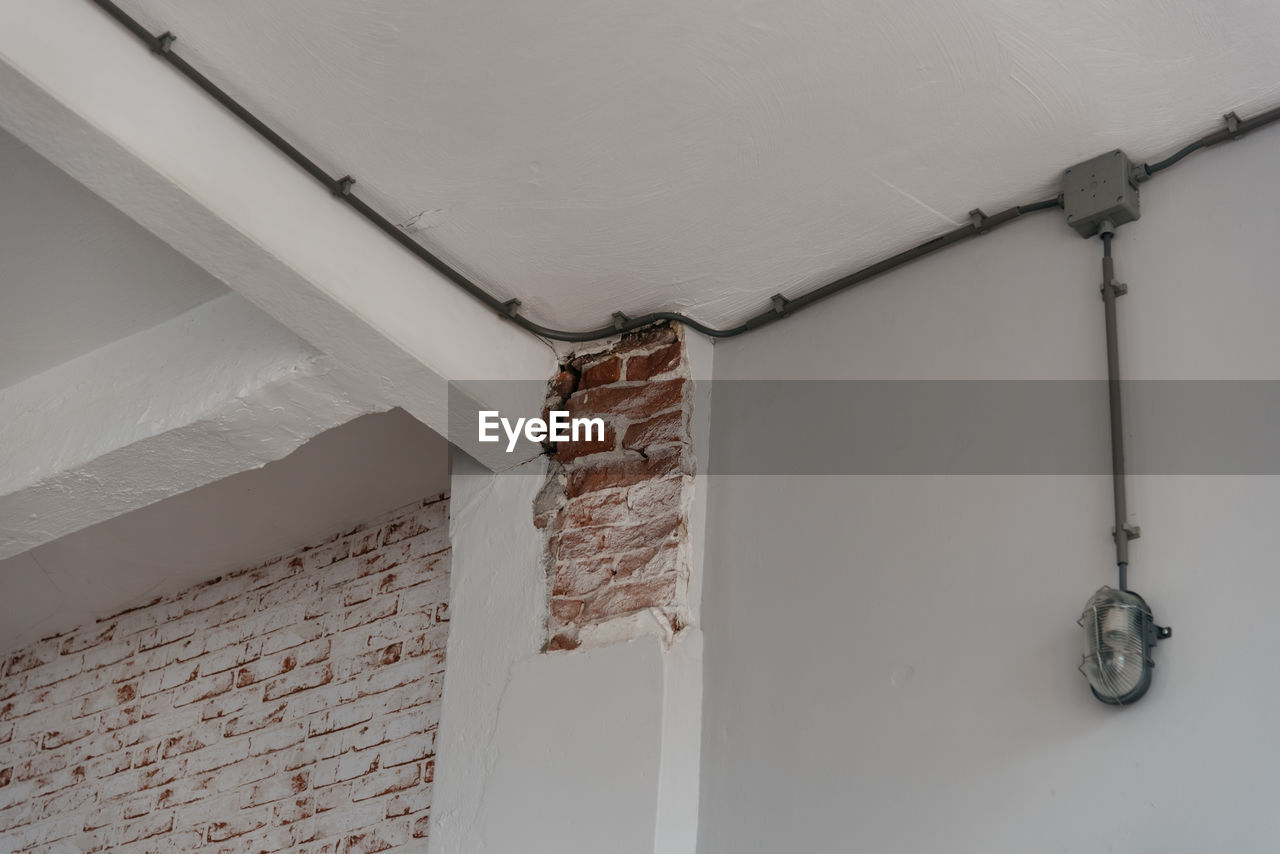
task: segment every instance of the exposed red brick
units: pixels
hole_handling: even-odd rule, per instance
[[[616,353],[628,353],[643,349],[649,349],[677,342],[677,334],[674,328],[668,324],[659,324],[623,334],[619,343],[613,348]]]
[[[559,651],[572,650],[577,648],[581,645],[575,634],[567,632],[555,634],[548,643],[546,647],[547,651]]]
[[[616,558],[615,567],[615,576],[620,579],[641,578],[675,571],[678,554],[679,542],[669,542],[655,547],[648,547],[619,554]]]
[[[571,461],[587,455],[612,451],[617,448],[617,433],[612,425],[606,420],[603,438],[593,438],[589,440],[581,438],[577,441],[560,442],[556,444],[556,459],[562,463]],[[594,428],[591,432],[593,436],[600,436],[599,431]]]
[[[575,528],[567,528],[550,538],[549,545],[552,555],[558,559],[595,558],[602,556],[615,557],[622,552],[660,545],[674,534],[682,533],[682,519],[675,511],[668,511],[654,518],[645,519],[638,524]]]
[[[550,605],[552,618],[563,623],[570,623],[577,619],[584,609],[583,601],[560,598],[552,598]]]
[[[580,380],[576,390],[582,390],[617,382],[621,376],[622,359],[616,355],[609,355],[602,358],[589,362],[582,367]]]
[[[685,413],[680,410],[673,410],[644,421],[633,423],[628,426],[623,438],[622,447],[629,450],[647,449],[656,445],[688,441],[688,434],[685,424]]]
[[[683,349],[679,343],[674,343],[651,353],[631,355],[627,360],[626,367],[626,380],[631,381],[640,381],[647,380],[654,376],[666,373],[673,370],[679,365]]]
[[[692,474],[681,448],[672,448],[649,454],[647,458],[639,457],[616,460],[584,461],[582,465],[569,472],[566,493],[571,499],[594,491],[642,483],[677,473]]]
[[[569,370],[560,370],[552,380],[550,386],[551,394],[558,398],[562,399],[566,398],[570,395],[577,389],[578,377],[576,373]]]
[[[602,620],[631,613],[649,608],[659,608],[672,604],[676,596],[678,580],[677,576],[669,574],[657,578],[626,584],[612,585],[598,593],[588,604],[583,618],[590,620]]]
[[[566,401],[565,407],[572,417],[603,417],[607,424],[619,418],[635,419],[682,406],[686,378],[675,378],[637,385],[607,386],[577,392]]]
[[[678,332],[668,323],[626,334],[611,347],[569,360],[570,370],[552,379],[548,387],[548,407],[568,409],[572,417],[598,417],[622,434],[620,444],[611,431],[605,442],[557,445],[548,480],[534,504],[534,524],[546,533],[546,556],[550,598],[547,651],[577,648],[582,627],[646,608],[661,608],[675,626],[685,609],[682,561],[688,559],[678,546],[687,535],[686,496],[693,470],[688,421],[688,369]]]

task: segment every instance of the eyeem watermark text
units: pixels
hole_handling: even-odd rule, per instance
[[[513,452],[522,433],[531,442],[603,441],[605,437],[605,426],[603,418],[571,418],[568,411],[551,410],[547,420],[540,418],[517,418],[513,424],[509,418],[501,417],[499,411],[479,411],[478,438],[479,442],[500,442],[502,437],[498,434],[499,427],[505,433],[508,441],[506,452]]]

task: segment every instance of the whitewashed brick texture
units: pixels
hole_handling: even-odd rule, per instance
[[[0,852],[165,852],[337,854],[425,850],[449,615],[448,499],[443,497],[416,503],[351,531],[265,564],[212,579],[179,595],[151,601],[9,654],[0,671]]]

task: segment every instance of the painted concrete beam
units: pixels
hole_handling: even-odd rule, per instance
[[[327,358],[237,295],[227,293],[173,319],[0,390],[0,560],[53,539],[180,492],[283,457],[313,436],[367,412],[386,409]]]
[[[470,384],[470,395],[491,408],[537,414],[542,398],[531,383],[507,384],[491,380],[546,379],[554,368],[554,355],[543,343],[498,318],[368,224],[216,103],[147,51],[115,22],[84,0],[43,0],[39,3],[0,3],[0,125],[261,308],[304,340],[379,386],[384,396],[442,434],[449,435],[448,382]],[[517,463],[488,445],[466,441],[473,431],[453,431],[464,450],[494,469]]]

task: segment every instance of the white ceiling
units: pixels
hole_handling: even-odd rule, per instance
[[[446,492],[449,486],[449,449],[445,440],[400,409],[361,417],[316,437],[286,458],[156,503],[54,541],[0,563],[0,654],[156,596],[176,592],[226,571],[248,566],[353,527],[412,501]]]
[[[1246,116],[1280,100],[1280,5],[1263,0],[1026,2],[1019,0],[796,2],[650,0],[646,3],[552,0],[536,3],[310,0],[225,0],[215,4],[123,0],[153,31],[174,30],[178,50],[338,174],[355,174],[359,192],[502,296],[519,296],[535,318],[566,326],[597,325],[615,309],[690,308],[699,319],[722,323],[768,306],[768,295],[811,287],[963,221],[971,208],[996,209],[1053,195],[1061,168],[1118,145],[1142,161],[1217,126],[1219,115],[1235,107]]]
[[[214,278],[4,131],[0,130],[0,303],[0,389],[171,318],[226,291]]]

